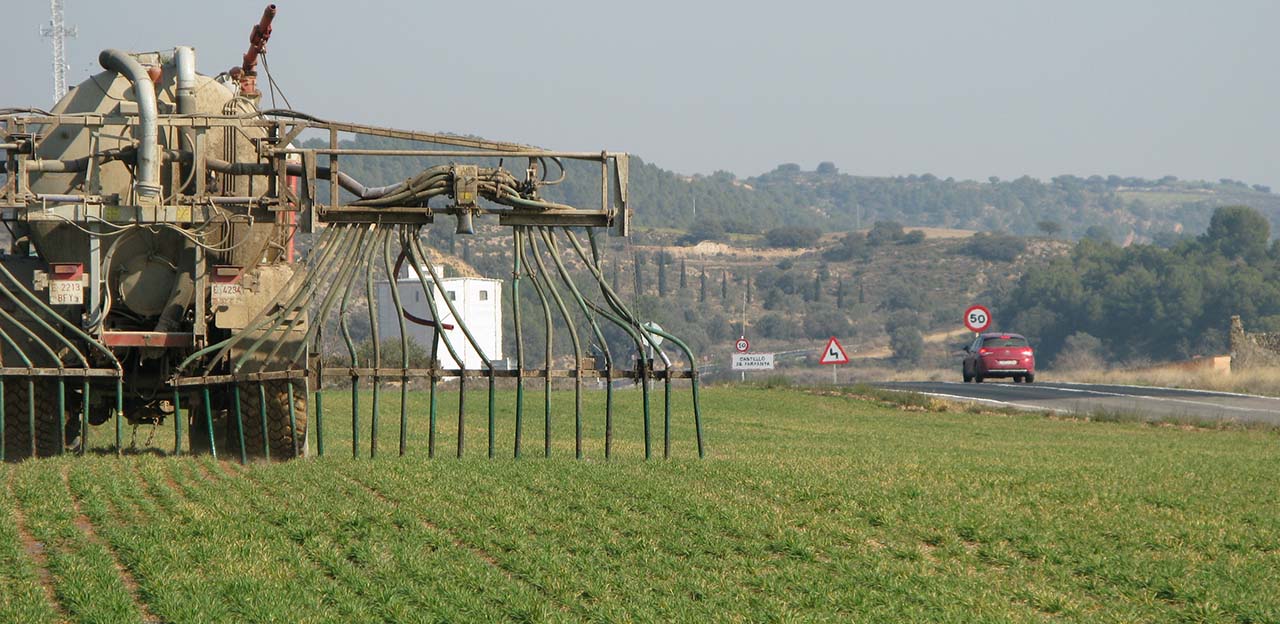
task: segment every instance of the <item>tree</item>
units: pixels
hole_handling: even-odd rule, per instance
[[[770,247],[781,248],[797,248],[812,247],[818,240],[822,232],[816,228],[800,226],[783,226],[766,231],[765,240]]]
[[[1053,237],[1060,233],[1063,228],[1061,224],[1056,221],[1050,220],[1043,220],[1036,223],[1036,225],[1040,232],[1049,237]]]
[[[829,161],[823,161],[817,166],[816,173],[825,176],[831,176],[837,174],[838,170],[835,164]]]
[[[1053,368],[1059,370],[1084,371],[1100,371],[1105,369],[1103,354],[1103,344],[1100,339],[1084,332],[1076,332],[1067,337],[1062,348],[1053,360]]]
[[[917,312],[922,311],[929,305],[924,291],[910,284],[902,282],[894,282],[889,288],[881,302],[879,307],[890,312],[904,311]]]
[[[898,244],[905,245],[912,245],[921,243],[927,238],[923,230],[916,229],[918,230],[913,230],[905,234],[898,242]]]
[[[901,367],[913,366],[919,364],[924,354],[924,343],[920,328],[920,321],[917,315],[909,313],[894,313],[887,319],[885,326],[885,332],[889,335],[892,358],[897,365]]]
[[[728,294],[728,285],[727,270],[722,269],[721,290],[721,297],[722,301],[727,300]]]
[[[1101,243],[1113,243],[1113,237],[1111,232],[1106,226],[1094,224],[1088,227],[1085,232],[1083,237],[1090,240]]]
[[[687,270],[686,259],[682,257],[680,265],[679,286],[682,291],[687,288]]]
[[[677,244],[684,245],[694,245],[705,240],[718,240],[724,237],[726,228],[719,218],[713,215],[702,216],[693,223],[688,233],[676,240]]]
[[[839,262],[855,259],[865,260],[869,258],[872,250],[865,236],[857,232],[849,232],[834,246],[823,251],[822,256],[824,260]]]
[[[819,339],[831,336],[843,336],[848,335],[852,327],[848,319],[840,310],[827,309],[812,309],[805,315],[803,323],[805,336],[810,338]]]
[[[705,303],[707,294],[707,280],[705,267],[703,267],[700,276],[700,280],[699,303]]]
[[[1010,262],[1016,259],[1018,255],[1026,250],[1026,241],[1022,238],[1000,233],[979,232],[970,238],[963,250],[966,254],[985,260]]]
[[[902,239],[905,234],[902,225],[893,221],[877,221],[869,231],[866,236],[868,242],[872,245],[880,245]]]
[[[1209,227],[1203,238],[1204,244],[1229,258],[1244,258],[1252,262],[1264,256],[1270,235],[1270,226],[1266,218],[1252,208],[1245,206],[1229,206],[1216,209],[1211,218]]]

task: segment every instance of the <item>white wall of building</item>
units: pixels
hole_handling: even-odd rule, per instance
[[[462,360],[462,366],[451,356],[442,339],[438,347],[438,359],[445,369],[485,369],[481,355],[470,343],[443,300],[446,296],[450,299],[485,355],[501,367],[502,351],[502,281],[495,279],[458,277],[442,279],[440,285],[434,288],[436,302],[443,324],[451,324],[455,328],[443,331]],[[376,286],[380,341],[399,340],[399,329],[389,282],[378,282]],[[412,275],[398,279],[396,283],[404,309],[418,318],[431,320],[432,316],[420,279]],[[406,320],[406,329],[411,339],[429,352],[433,340],[437,339],[435,329]],[[427,283],[432,286],[432,281],[428,276]]]

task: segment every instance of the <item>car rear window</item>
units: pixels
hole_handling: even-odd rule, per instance
[[[992,337],[984,338],[982,347],[1026,347],[1030,346],[1026,338],[1009,336],[1011,337]]]

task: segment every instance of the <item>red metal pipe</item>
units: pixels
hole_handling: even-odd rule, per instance
[[[272,33],[272,23],[277,11],[275,4],[269,4],[264,10],[260,22],[253,27],[249,39],[250,45],[242,60],[240,82],[241,93],[248,96],[259,95],[256,85],[256,67],[259,55],[265,52],[267,43]]]

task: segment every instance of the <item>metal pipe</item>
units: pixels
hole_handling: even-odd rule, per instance
[[[438,324],[434,333],[431,358],[432,362],[429,446],[429,457],[434,457],[437,405],[437,393],[436,386],[438,377],[436,369],[439,343],[443,342],[449,354],[459,366],[465,366],[463,358],[457,353],[447,333],[441,332]],[[440,318],[435,296],[436,290],[442,288],[433,271],[431,275],[432,282],[428,284],[427,277],[420,269],[425,266],[425,251],[421,248],[416,233],[406,240],[410,252],[409,259],[412,269],[419,279],[432,319],[438,322]],[[464,405],[465,385],[465,377],[459,376],[460,407]],[[460,427],[459,432],[460,441],[464,433]],[[460,422],[464,413],[460,411]],[[455,320],[460,318],[455,314]]]
[[[526,273],[542,306],[545,330],[544,365],[544,457],[550,457],[551,447],[551,392],[552,388],[551,373],[554,343],[553,336],[553,320],[550,306],[540,281],[536,278],[532,265],[527,259],[523,257]],[[525,250],[521,247],[522,256]],[[530,241],[532,237],[526,236]]]
[[[160,161],[158,149],[157,108],[155,86],[145,68],[131,56],[121,50],[107,49],[100,52],[99,61],[103,68],[121,74],[132,82],[134,89],[134,95],[139,111],[139,125],[135,127],[135,136],[139,142],[137,157],[137,180],[134,188],[141,199],[158,200],[162,190],[160,183]]]
[[[366,307],[370,324],[374,373],[372,379],[370,458],[376,458],[378,439],[380,403],[380,377],[376,370],[381,369],[381,344],[378,320],[378,313],[377,294],[374,281],[375,266],[371,255],[369,264],[366,268],[365,275]],[[385,228],[372,243],[373,246],[384,247],[385,241],[389,241],[390,230]],[[402,313],[397,315],[402,318]]]
[[[407,442],[407,395],[409,379],[407,373],[409,365],[408,355],[409,343],[403,305],[400,297],[398,277],[393,267],[393,263],[391,258],[392,240],[390,236],[384,238],[383,268],[387,276],[390,293],[398,325],[401,349],[401,368],[405,371],[401,379],[400,406],[400,427],[399,452],[401,456],[405,455]],[[397,231],[402,234],[404,228],[400,227]]]
[[[183,115],[192,115],[198,112],[195,95],[196,81],[196,62],[194,49],[188,46],[177,46],[174,50],[174,63],[176,70],[176,93],[175,97],[178,114]],[[189,162],[183,169],[182,179],[189,181],[180,189],[172,189],[173,193],[183,192],[188,193],[193,190],[190,183],[193,182],[194,164]],[[189,146],[194,153],[196,147],[196,132],[191,128],[183,128],[179,130],[180,143]]]
[[[495,370],[494,365],[473,335],[457,310],[454,304],[447,296],[442,299],[454,319],[456,324],[488,370],[489,387],[488,400],[488,408],[490,424],[494,421],[495,399]],[[434,284],[438,285],[442,283],[440,275],[421,246],[421,241],[415,236],[410,242],[415,249],[419,258],[413,259],[415,267],[425,267],[429,273]],[[459,424],[458,457],[462,458],[463,448],[465,401],[465,376],[459,375]],[[444,337],[446,343],[459,366],[465,368],[465,361],[457,356],[449,344],[448,335],[436,333]],[[432,304],[432,314],[435,319],[439,318],[431,297],[427,301]],[[492,456],[492,447],[489,452]]]
[[[197,113],[194,92],[196,84],[196,63],[194,49],[188,46],[177,46],[174,50],[174,61],[177,76],[176,83],[176,100],[178,113],[184,115]]]
[[[523,253],[523,238],[521,234],[521,227],[517,226],[513,230],[513,266],[511,287],[517,364],[516,389],[515,424],[514,457],[519,460],[521,453],[521,442],[523,419],[523,385],[524,359],[520,294],[521,257]]]

